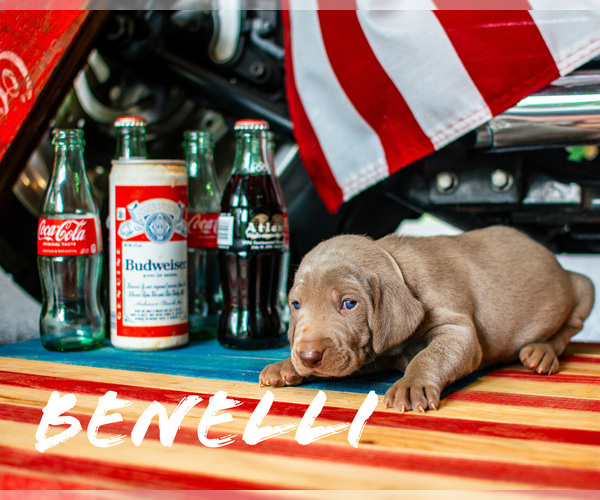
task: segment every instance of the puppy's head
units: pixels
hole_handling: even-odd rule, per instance
[[[423,308],[409,291],[391,256],[373,240],[362,236],[346,235],[333,238],[320,244],[304,257],[295,276],[294,284],[290,291],[289,300],[291,316],[288,334],[291,346],[291,357],[295,370],[302,376],[339,377],[349,375],[381,354],[406,340],[415,330],[423,319]]]

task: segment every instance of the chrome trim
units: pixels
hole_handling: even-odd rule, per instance
[[[523,149],[559,146],[586,145],[600,143],[600,71],[579,71],[560,78],[541,91],[521,100],[518,104],[497,116],[476,130],[475,147],[497,150]]]

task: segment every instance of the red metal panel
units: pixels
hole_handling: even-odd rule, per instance
[[[32,109],[42,90],[47,83],[55,67],[79,28],[85,16],[83,11],[41,11],[0,11],[0,108],[0,162],[17,133],[21,125]]]

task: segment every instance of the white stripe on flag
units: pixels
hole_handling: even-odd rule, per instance
[[[358,15],[361,26],[379,62],[400,91],[416,120],[437,149],[447,144],[492,117],[489,108],[471,79],[443,29],[434,14],[429,11],[377,11],[359,10]],[[359,0],[359,8],[368,7],[371,0]],[[440,92],[441,87],[452,88],[453,92]]]
[[[588,60],[592,56],[600,51],[600,11],[570,10],[561,12],[532,10],[530,13],[555,61],[560,74],[564,75],[572,71]],[[548,2],[538,2],[530,0],[532,6],[542,5]]]
[[[292,54],[296,87],[314,131],[333,174],[343,193],[345,201],[363,189],[387,177],[389,173],[384,151],[378,136],[358,113],[342,89],[331,66],[324,47],[314,0],[301,0],[302,9],[307,9],[309,3],[313,10],[295,10],[297,1],[293,0],[290,13]]]
[[[598,0],[570,0],[567,2],[564,0],[529,0],[529,3],[532,9],[547,10],[589,10],[599,9],[600,3]]]

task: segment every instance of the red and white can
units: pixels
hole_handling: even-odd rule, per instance
[[[184,162],[176,160],[129,160],[113,160],[109,183],[110,223],[110,256],[111,342],[115,347],[134,350],[155,350],[172,348],[186,344],[188,340],[187,255],[187,177]]]

